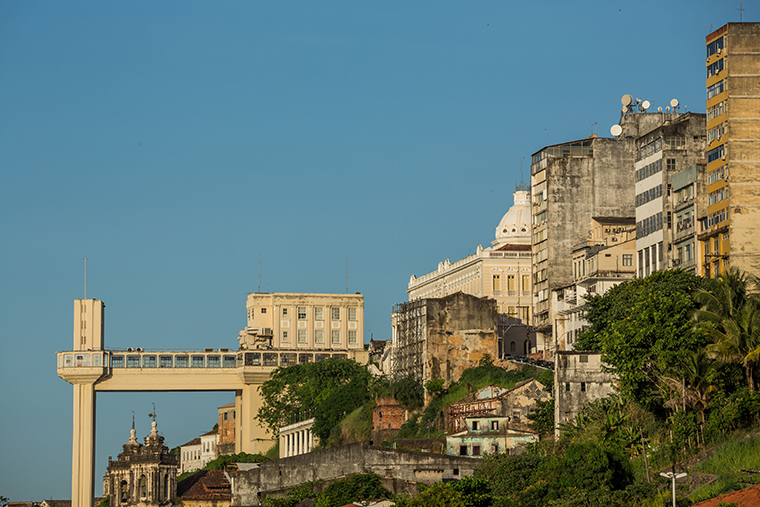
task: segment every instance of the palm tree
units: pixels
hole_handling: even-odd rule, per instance
[[[670,393],[679,393],[681,396],[673,396],[664,403],[665,408],[677,410],[679,406],[695,408],[700,409],[703,425],[705,421],[705,414],[711,395],[717,388],[713,383],[715,372],[715,360],[710,358],[705,350],[689,351],[686,355],[680,372],[681,379],[665,376],[659,378]]]
[[[758,279],[735,269],[722,273],[719,278],[711,280],[707,289],[701,289],[695,292],[694,298],[702,307],[695,312],[696,328],[711,338],[714,342],[707,347],[707,352],[725,361],[741,364],[744,368],[749,389],[754,391],[754,369],[760,358],[760,297],[757,290]]]

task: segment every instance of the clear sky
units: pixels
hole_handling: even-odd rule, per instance
[[[56,376],[55,352],[73,347],[73,299],[83,297],[83,257],[88,257],[87,296],[105,301],[107,347],[180,348],[237,347],[236,333],[245,326],[245,295],[257,290],[260,255],[262,292],[345,292],[348,257],[349,291],[365,294],[365,337],[389,339],[391,305],[404,300],[409,276],[428,273],[447,257],[453,262],[488,244],[520,178],[520,159],[527,179],[531,154],[544,146],[598,134],[604,137],[619,119],[621,95],[629,93],[663,107],[675,96],[690,111],[705,112],[704,35],[730,21],[739,21],[739,1],[628,1],[347,1],[337,2],[191,1],[51,2],[8,0],[0,2],[0,415],[0,494],[14,501],[70,498],[72,387]],[[98,396],[96,494],[110,454],[115,457],[128,437],[133,409],[140,439],[150,431],[148,414],[156,402],[159,428],[173,448],[212,428],[218,407],[234,400],[230,393],[205,394],[102,394]],[[758,21],[758,4],[745,1],[744,21]]]

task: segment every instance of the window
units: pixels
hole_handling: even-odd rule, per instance
[[[282,315],[284,316],[288,315],[288,308],[282,308]]]
[[[727,123],[723,122],[712,128],[708,129],[707,133],[708,135],[708,143],[720,138],[726,131]]]
[[[332,335],[332,343],[335,344],[340,344],[340,331],[338,330],[332,330],[331,337]]]
[[[492,279],[492,283],[493,291],[500,291],[501,289],[500,279],[500,275],[493,275]]]
[[[188,367],[189,364],[187,355],[177,355],[179,356],[175,356],[175,367],[179,368],[183,368]]]
[[[143,367],[146,367],[155,368],[157,364],[156,361],[156,356],[154,355],[146,355],[144,356],[143,357]]]
[[[726,104],[725,101],[722,101],[717,104],[707,109],[707,122],[725,113],[727,109],[723,106]]]
[[[340,320],[340,308],[338,307],[332,307],[331,310],[331,316],[332,320]]]
[[[507,284],[507,290],[510,291],[514,291],[516,290],[515,283],[515,276],[513,275],[508,275]]]
[[[315,330],[315,343],[318,344],[324,344],[324,331],[322,330]]]
[[[303,344],[307,343],[307,334],[306,330],[302,329],[298,331],[298,343]]]
[[[194,355],[192,356],[191,357],[191,366],[195,368],[196,367],[200,367],[200,368],[204,367],[205,361],[205,356],[201,355]]]
[[[727,177],[726,166],[724,165],[712,171],[707,174],[707,184],[709,185],[723,179],[725,174]]]
[[[586,384],[585,382],[581,382],[581,392],[585,392],[586,390]]]
[[[499,421],[491,421],[491,430],[494,431],[498,431],[499,429]]]
[[[139,368],[140,366],[140,356],[136,355],[131,355],[127,356],[127,367],[130,368]]]
[[[480,456],[480,445],[473,444],[473,449],[472,455],[475,456]]]
[[[267,313],[267,309],[265,308],[261,308],[261,313],[263,314]]]
[[[288,331],[282,331],[282,341],[287,341],[288,339]]]
[[[306,320],[307,318],[307,311],[306,307],[298,307],[298,320]]]
[[[164,368],[171,368],[173,364],[173,357],[170,355],[163,355],[159,356],[159,367]]]
[[[498,454],[499,452],[499,444],[497,443],[493,443],[491,447],[491,452],[494,454]]]
[[[623,254],[622,258],[623,266],[633,266],[633,254]]]
[[[461,456],[465,456],[468,454],[467,451],[468,450],[466,445],[460,445],[460,454]]]
[[[530,291],[530,279],[529,275],[522,275],[522,292],[526,292]]]
[[[348,333],[348,338],[349,344],[356,344],[357,342],[357,331],[355,330],[349,330]]]
[[[111,367],[114,368],[123,368],[124,366],[124,356],[120,355],[115,355],[111,356]]]
[[[579,358],[579,362],[582,363],[588,363],[588,355],[580,355]]]
[[[726,82],[726,80],[721,80],[711,86],[707,87],[707,100],[718,95],[727,89]]]
[[[717,39],[706,46],[707,50],[707,56],[708,58],[714,54],[718,53],[720,51],[724,48],[724,39],[722,36]]]
[[[322,307],[316,307],[315,309],[314,307],[315,319],[317,321],[323,321],[324,319],[324,308]]]
[[[221,367],[221,360],[220,356],[216,355],[211,355],[207,357],[207,366],[210,368],[216,368]]]
[[[473,431],[478,430],[479,422],[477,421],[472,421],[472,429]]]
[[[348,320],[351,321],[357,321],[357,308],[353,307],[349,308],[348,309]]]
[[[707,73],[707,79],[721,72],[724,68],[724,59],[722,58],[711,64],[706,67]]]
[[[226,411],[223,415],[223,419],[226,420],[228,420],[228,414]]]

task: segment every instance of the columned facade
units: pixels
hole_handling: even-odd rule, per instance
[[[314,448],[315,443],[312,429],[314,422],[314,418],[310,418],[287,426],[281,427],[279,440],[280,448],[279,458],[295,456],[311,452]]]

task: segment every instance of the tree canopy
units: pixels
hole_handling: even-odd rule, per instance
[[[705,280],[683,270],[657,271],[646,278],[629,280],[609,290],[603,295],[597,295],[587,299],[586,320],[591,324],[580,336],[576,345],[576,350],[590,350],[601,352],[604,360],[619,376],[619,390],[628,397],[646,406],[652,407],[653,402],[661,398],[655,386],[658,375],[675,365],[686,364],[688,352],[702,349],[709,341],[706,335],[693,328],[692,314],[699,307],[694,298],[695,292],[705,286]]]
[[[315,417],[314,434],[324,441],[328,439],[332,430],[343,416],[359,407],[369,399],[372,378],[364,366],[350,359],[335,359],[331,358],[323,361],[277,368],[268,379],[259,388],[264,403],[258,412],[258,419],[269,428],[274,435],[278,434],[279,427],[311,417]]]

